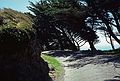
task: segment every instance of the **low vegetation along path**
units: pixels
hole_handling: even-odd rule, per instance
[[[116,57],[111,55],[101,55],[91,56],[87,56],[83,54],[79,53],[73,53],[75,54],[70,54],[66,56],[67,55],[57,56],[56,55],[56,59],[61,63],[62,63],[65,71],[64,76],[64,81],[120,81],[120,67],[119,62],[120,64],[120,60],[118,57],[117,60],[113,60],[117,58]]]

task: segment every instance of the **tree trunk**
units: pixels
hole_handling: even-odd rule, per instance
[[[116,37],[108,23],[106,23],[106,25],[110,35],[120,44],[120,41],[117,37],[117,35]]]
[[[68,37],[63,29],[61,29],[63,33],[63,34],[66,39],[70,44],[71,46],[70,45],[71,48],[70,49],[74,51],[78,51],[77,46],[76,47],[75,43],[72,42],[69,37]],[[68,46],[68,48],[69,48],[69,47]]]
[[[56,33],[57,36],[56,37],[58,41],[59,47],[57,47],[61,50],[64,50],[64,46],[63,45],[62,40],[58,33]],[[59,32],[59,31],[58,30],[58,32]]]
[[[114,17],[114,19],[116,23],[117,27],[116,27],[119,33],[120,33],[120,25],[117,17],[115,13],[113,11],[112,13]]]
[[[58,39],[58,40],[60,47],[61,50],[64,50],[64,47],[60,38],[59,36]]]
[[[113,42],[111,36],[109,36],[112,49],[115,50]]]
[[[93,41],[88,41],[88,42],[90,46],[91,51],[95,51],[96,49],[93,43]]]
[[[97,13],[99,17],[103,22],[103,24],[104,22],[107,27],[107,29],[110,35],[120,44],[120,41],[117,37],[117,35],[116,37],[111,28],[112,27],[110,27],[108,22],[106,21],[109,21],[105,18],[104,17],[104,16],[99,13],[101,12],[97,12]]]

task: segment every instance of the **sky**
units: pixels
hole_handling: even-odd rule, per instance
[[[39,0],[0,0],[0,8],[5,8],[3,7],[8,8],[9,8],[19,11],[23,12],[27,12],[28,11],[27,6],[29,6],[29,1],[35,2]]]
[[[38,0],[0,0],[0,8],[9,8],[22,12],[29,12],[29,9],[28,11],[27,6],[29,6],[29,1],[31,1],[35,3],[36,1],[40,1]],[[111,48],[110,44],[107,43],[104,37],[105,36],[103,36],[99,34],[100,35],[99,38],[100,42],[94,46],[96,47],[96,48],[100,50],[107,50],[111,49]],[[89,44],[87,43],[79,49],[84,50],[85,50],[89,49]],[[115,47],[118,48],[119,46],[119,44],[115,42],[114,43]]]

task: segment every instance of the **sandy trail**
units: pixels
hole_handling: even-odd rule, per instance
[[[100,62],[104,62],[102,61],[107,59],[105,58],[98,58],[98,56],[93,57],[89,57],[81,59],[79,59],[72,61],[66,61],[72,59],[74,59],[70,56],[66,57],[56,57],[56,59],[62,63],[65,71],[64,80],[65,81],[120,81],[120,68],[115,68],[113,64],[113,62],[103,63]]]

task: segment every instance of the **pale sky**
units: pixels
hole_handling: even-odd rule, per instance
[[[27,6],[29,6],[29,1],[35,2],[40,0],[0,0],[0,8],[9,8],[19,11],[23,12],[27,12],[28,11]]]
[[[100,42],[96,44],[95,43],[95,47],[99,50],[111,50],[112,49],[111,46],[106,40],[104,36],[98,33]],[[88,50],[89,48],[89,44],[87,42],[85,45],[81,47],[81,50]],[[115,48],[119,48],[120,46],[115,40],[114,43]],[[109,37],[108,40],[109,42]]]

